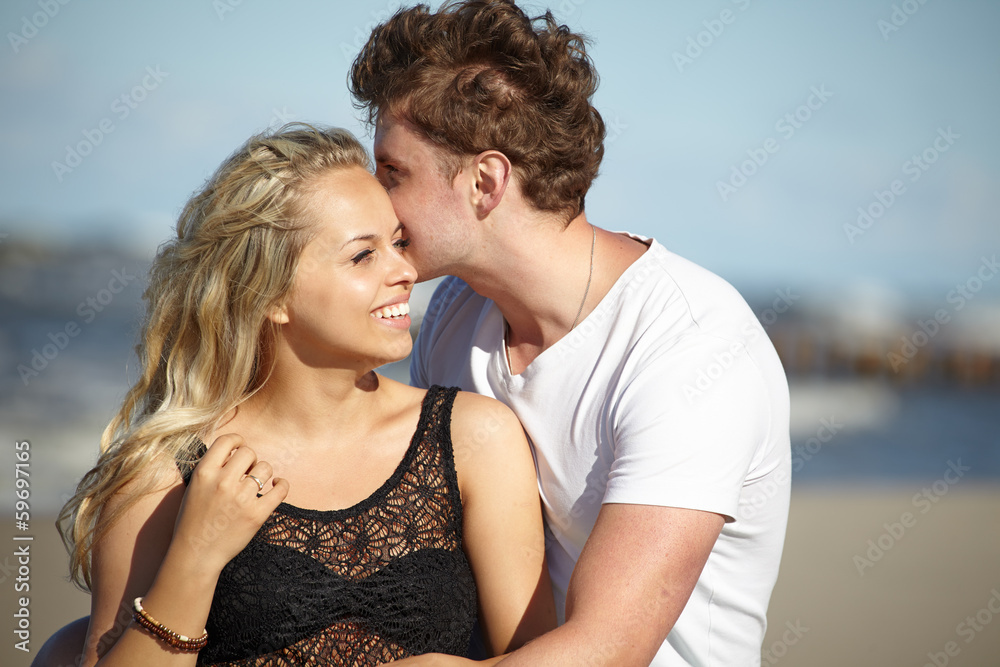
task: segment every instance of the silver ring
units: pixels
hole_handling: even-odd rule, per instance
[[[246,477],[248,477],[254,480],[258,486],[259,492],[259,493],[263,491],[263,486],[264,486],[260,479],[259,479],[255,476],[251,474],[247,474]]]

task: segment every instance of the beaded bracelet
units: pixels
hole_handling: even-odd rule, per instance
[[[181,651],[188,652],[198,652],[207,644],[208,634],[206,630],[200,637],[191,638],[172,631],[157,621],[144,610],[141,604],[142,598],[137,596],[133,603],[133,620],[157,639]]]

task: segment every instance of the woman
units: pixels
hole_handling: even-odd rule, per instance
[[[372,369],[410,353],[408,298],[416,275],[405,257],[406,242],[387,195],[370,173],[367,153],[348,132],[298,126],[253,138],[230,158],[183,209],[175,239],[160,250],[151,271],[147,316],[139,349],[141,376],[103,436],[101,456],[61,515],[76,580],[93,592],[84,665],[375,665],[423,652],[464,653],[477,603],[486,646],[497,655],[555,626],[532,460],[519,423],[509,410],[491,399],[440,388],[422,391],[379,377]]]

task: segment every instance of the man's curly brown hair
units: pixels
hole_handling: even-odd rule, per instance
[[[353,64],[349,83],[358,108],[367,111],[367,122],[373,126],[382,112],[414,124],[430,141],[444,149],[452,178],[469,156],[488,150],[499,150],[512,162],[523,195],[539,210],[567,214],[567,222],[583,211],[585,196],[603,158],[604,122],[591,102],[598,84],[598,76],[585,50],[585,38],[556,23],[550,11],[533,19],[508,0],[470,0],[446,4],[435,14],[425,4],[401,10],[375,29]]]

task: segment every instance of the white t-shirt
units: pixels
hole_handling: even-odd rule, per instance
[[[603,503],[630,503],[706,510],[724,515],[727,520],[686,607],[651,665],[695,665],[746,666],[759,664],[769,598],[777,576],[787,520],[790,483],[789,402],[786,378],[772,344],[743,298],[724,280],[651,241],[649,249],[624,272],[596,309],[572,331],[542,353],[519,375],[511,375],[503,344],[504,320],[498,308],[455,277],[438,286],[423,321],[410,365],[415,386],[446,385],[495,397],[510,406],[521,420],[534,451],[547,529],[547,555],[561,623],[569,579]]]

